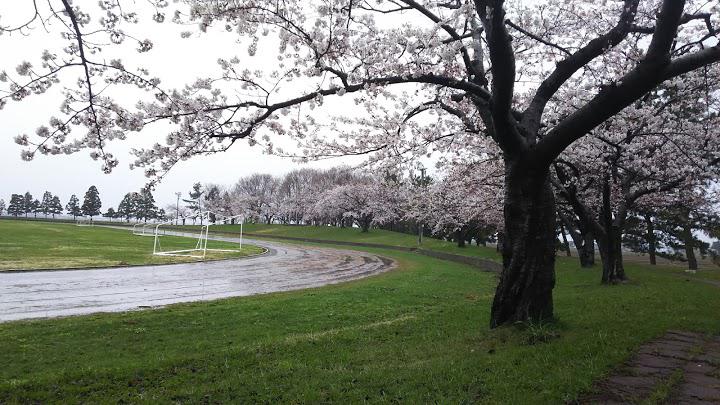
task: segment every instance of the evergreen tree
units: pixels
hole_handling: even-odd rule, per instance
[[[184,202],[187,203],[187,207],[194,215],[199,216],[202,212],[201,198],[204,193],[201,183],[195,183],[192,189],[189,194],[190,199],[183,199]],[[201,226],[202,224],[202,217],[201,219]]]
[[[2,199],[0,199],[0,216],[2,216],[6,208],[5,201]]]
[[[32,213],[33,211],[33,202],[34,200],[32,195],[29,191],[24,194],[23,201],[23,212],[27,218],[27,214]]]
[[[53,196],[50,203],[49,209],[49,213],[52,214],[53,220],[55,217],[55,215],[59,215],[63,213],[63,208],[60,200],[58,196]]]
[[[106,213],[102,214],[102,216],[111,220],[116,217],[117,217],[117,213],[115,211],[113,207],[111,207],[107,209]]]
[[[137,207],[139,199],[139,195],[135,192],[131,192],[126,194],[121,202],[118,207],[117,214],[116,212],[117,217],[126,219],[127,223],[131,217],[137,217]]]
[[[158,213],[158,207],[156,206],[154,198],[150,189],[148,188],[143,188],[140,193],[137,203],[137,213],[136,217],[144,219],[145,223],[149,219],[156,218]]]
[[[24,197],[19,194],[12,194],[11,198],[10,203],[7,209],[9,215],[12,215],[16,217],[25,213],[24,204]]]
[[[51,210],[52,198],[53,198],[52,194],[48,191],[46,191],[43,195],[42,200],[40,203],[40,211],[45,215],[43,216],[47,217]]]
[[[39,200],[35,199],[34,199],[31,204],[31,211],[33,214],[35,218],[37,218],[37,214],[42,212],[42,204]]]
[[[90,216],[91,218],[95,216],[100,215],[101,211],[100,210],[102,205],[97,188],[93,184],[88,190],[85,194],[83,204],[81,208],[82,214],[85,216]]]
[[[70,199],[67,205],[66,204],[66,209],[68,214],[73,216],[73,219],[76,219],[77,215],[81,215],[81,210],[79,204],[79,200],[76,195],[73,194]]]
[[[211,185],[207,190],[205,197],[206,205],[204,206],[209,207],[217,206],[217,202],[220,200],[221,196],[219,187],[216,185]],[[209,222],[216,223],[216,217],[214,213],[209,213]]]

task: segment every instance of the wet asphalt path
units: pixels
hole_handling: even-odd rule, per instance
[[[311,247],[247,239],[243,242],[267,248],[268,252],[264,255],[241,259],[168,265],[61,271],[0,273],[0,322],[13,320],[86,314],[102,312],[116,312],[158,307],[174,303],[200,301],[316,287],[366,277],[386,271],[396,266],[392,261],[369,253],[320,247]],[[235,238],[211,236],[213,240],[237,241]]]

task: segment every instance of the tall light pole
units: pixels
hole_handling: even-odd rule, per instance
[[[175,195],[177,196],[176,209],[176,224],[174,225],[178,226],[179,220],[179,200],[182,193],[180,192],[176,192]]]

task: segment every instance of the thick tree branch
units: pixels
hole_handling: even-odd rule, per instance
[[[539,165],[547,165],[572,143],[638,99],[664,81],[678,76],[705,65],[720,61],[720,45],[709,48],[686,55],[671,62],[669,54],[682,13],[682,2],[673,0],[665,0],[658,21],[658,28],[652,40],[646,57],[633,69],[615,83],[605,87],[584,106],[564,119],[540,141],[534,151],[537,155]]]
[[[503,6],[504,0],[475,0],[476,9],[484,26],[487,38],[490,59],[493,69],[492,92],[492,101],[490,108],[492,119],[492,126],[491,133],[503,152],[509,155],[519,155],[526,150],[529,142],[519,131],[512,113],[512,105],[514,94],[515,77],[516,73],[515,64],[515,58],[510,36],[507,31],[505,23],[505,11]]]
[[[539,130],[543,112],[548,102],[564,83],[580,69],[612,47],[616,46],[626,38],[636,15],[639,0],[625,0],[622,12],[617,24],[609,31],[603,35],[594,39],[571,55],[558,63],[556,69],[540,85],[524,114],[522,124],[528,131],[535,133]]]

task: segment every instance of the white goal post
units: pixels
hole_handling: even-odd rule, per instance
[[[154,228],[157,223],[135,223],[132,228],[133,235],[140,236],[154,236]]]
[[[164,256],[177,256],[204,259],[208,251],[213,252],[239,252],[242,248],[242,238],[244,215],[226,216],[215,213],[209,211],[196,216],[184,217],[179,219],[195,219],[199,218],[206,223],[200,226],[200,231],[195,242],[195,248],[172,250],[163,250],[161,241],[159,237],[164,234],[162,226],[171,226],[175,223],[175,219],[169,221],[153,224],[155,228],[153,234],[154,238],[153,255]],[[226,249],[208,248],[208,238],[210,227],[218,222],[218,219],[224,223],[231,222],[236,219],[240,219],[240,237],[238,249]],[[209,220],[211,214],[215,216],[215,222],[211,223]]]

